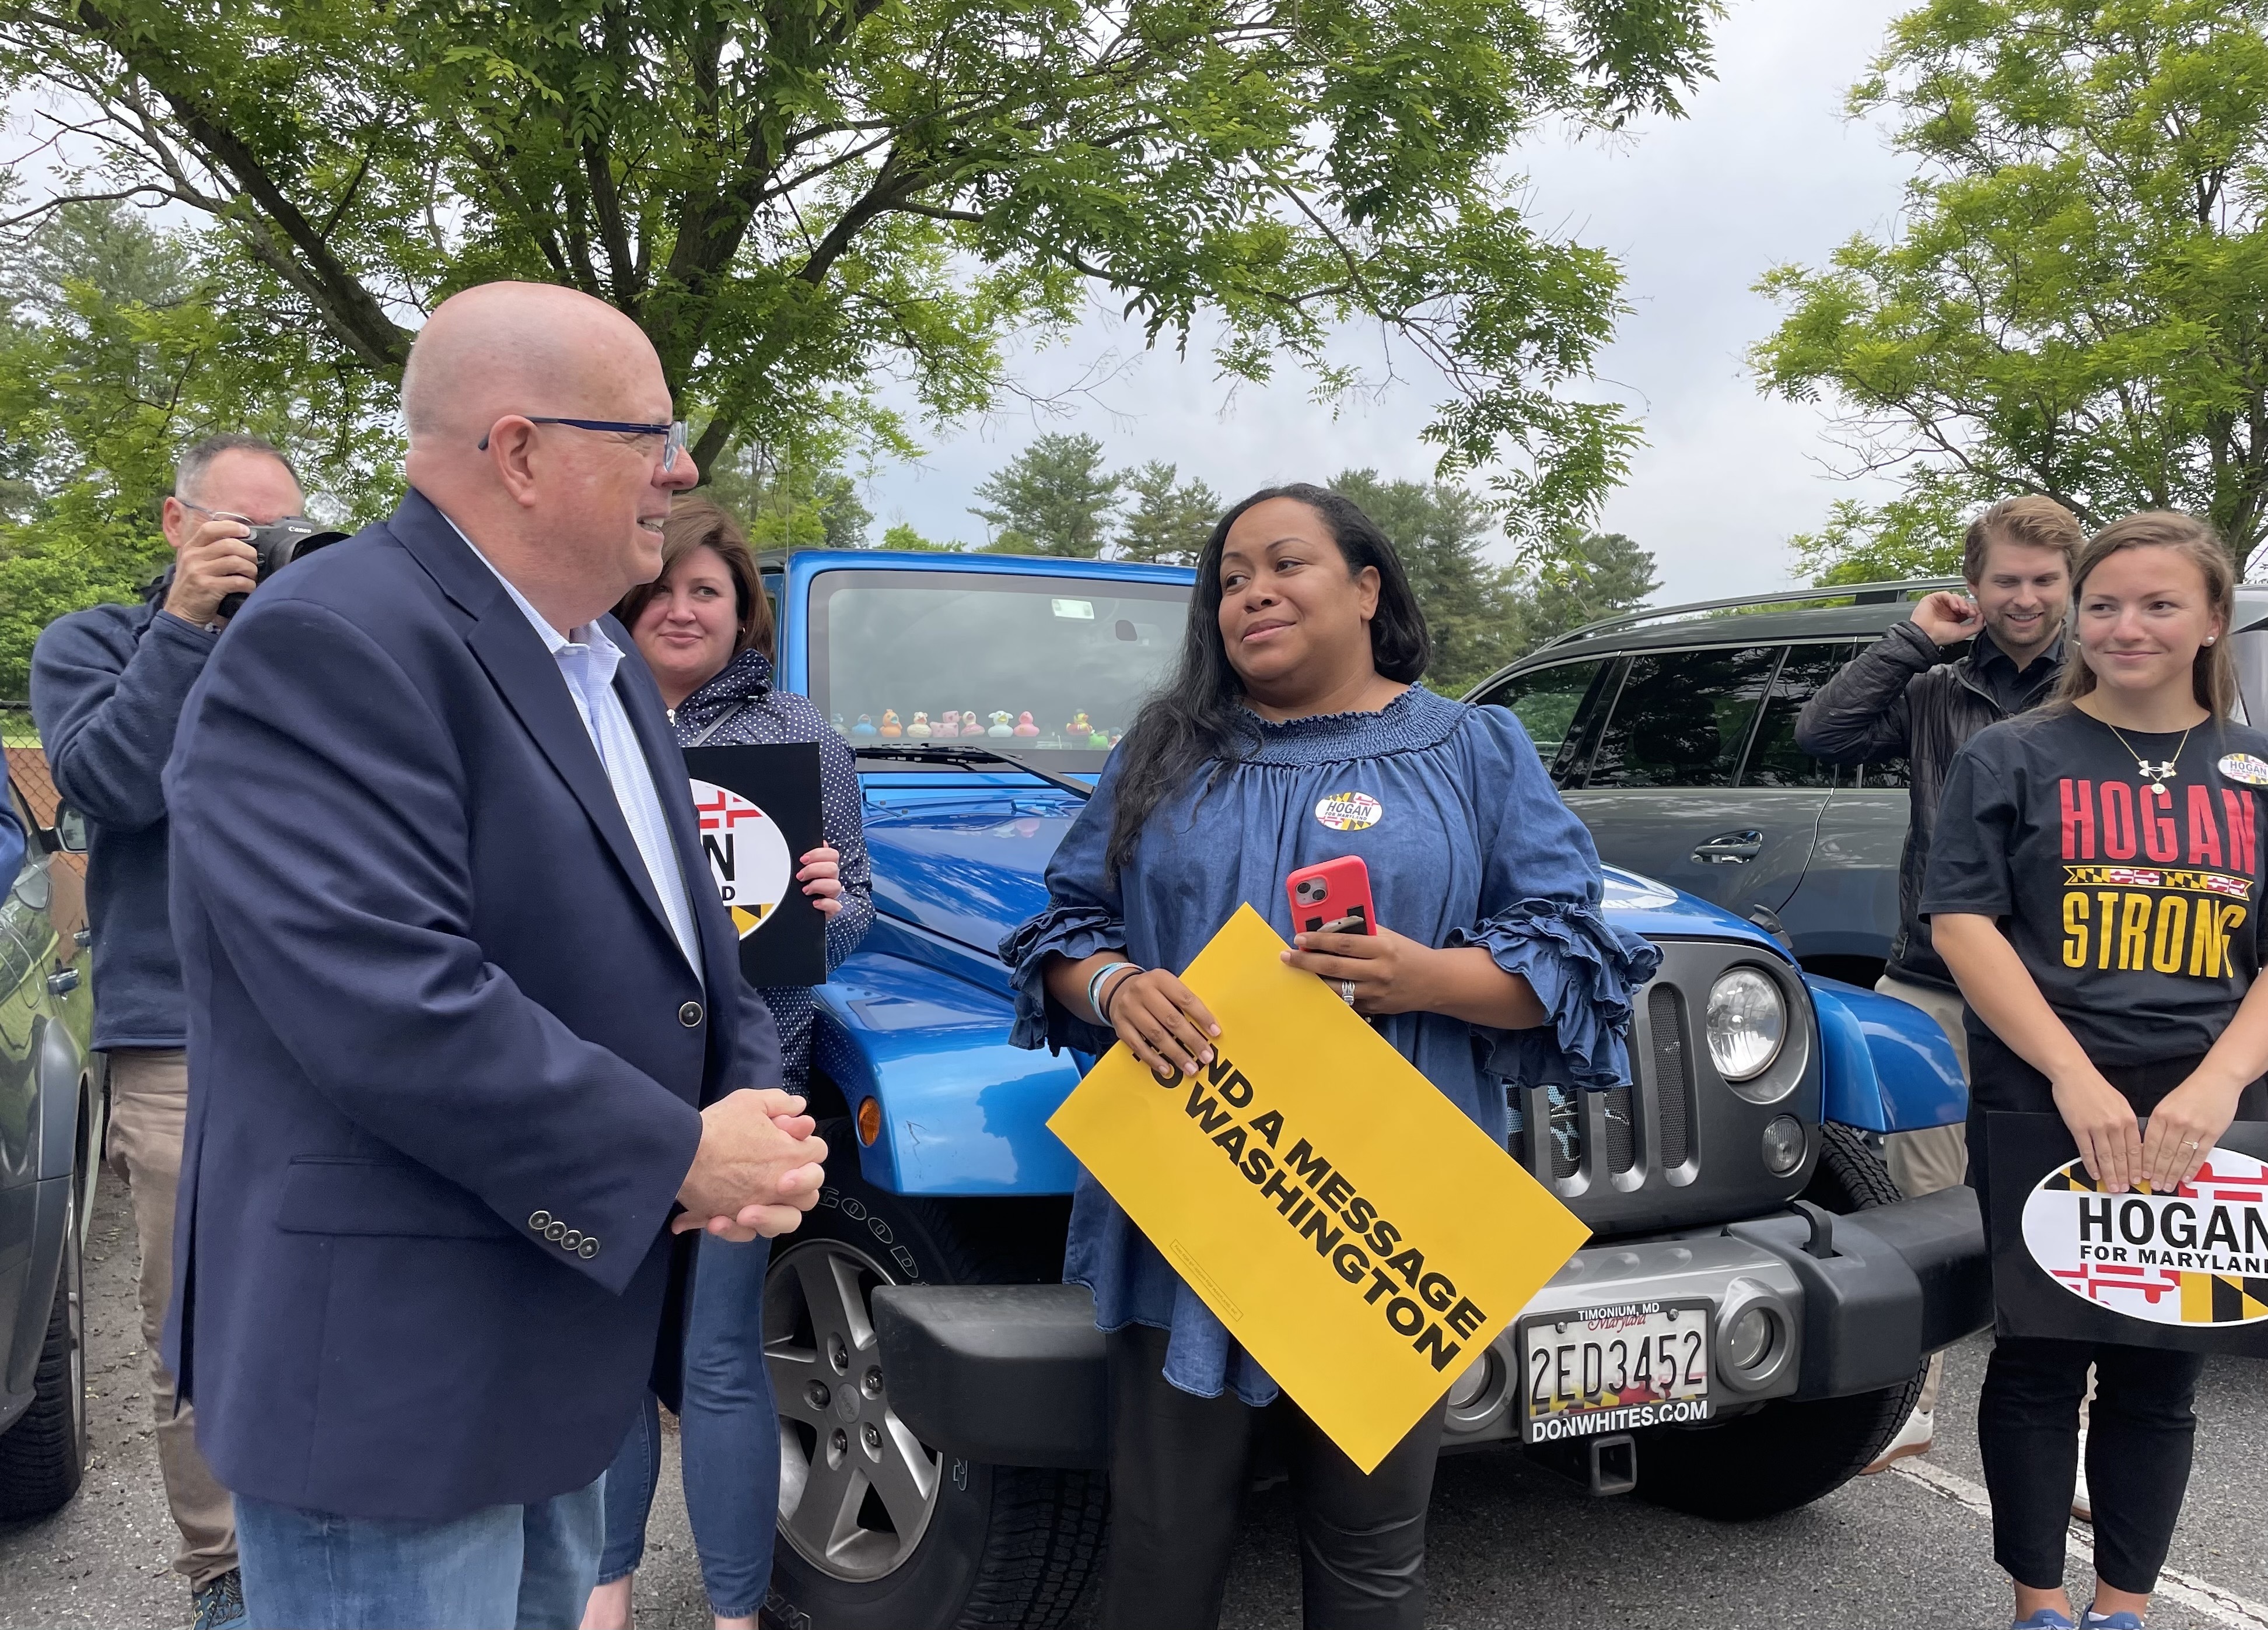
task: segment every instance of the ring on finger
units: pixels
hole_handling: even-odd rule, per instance
[[[1345,1002],[1351,1006],[1354,1003],[1356,994],[1356,984],[1351,980],[1342,980],[1336,982],[1338,993]]]

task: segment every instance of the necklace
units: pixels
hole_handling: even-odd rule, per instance
[[[2171,800],[2171,792],[2166,783],[2176,776],[2177,765],[2189,737],[2196,726],[2184,730],[2171,758],[2155,764],[2138,753],[2122,732],[2106,720],[2098,720],[2117,738],[2120,744],[2136,760],[2139,771],[2150,783],[2153,792],[2161,799]]]

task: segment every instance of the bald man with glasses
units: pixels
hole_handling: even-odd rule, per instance
[[[173,769],[175,925],[191,996],[191,1109],[178,1227],[187,1242],[168,1337],[206,1454],[234,1499],[253,1626],[572,1629],[595,1579],[603,1532],[600,1481],[652,1377],[666,1289],[696,1229],[743,1242],[790,1230],[816,1199],[825,1148],[781,1081],[775,1026],[737,968],[737,938],[703,861],[681,759],[652,677],[608,607],[657,572],[671,497],[696,479],[656,355],[635,324],[602,303],[555,286],[487,284],[440,305],[414,343],[403,387],[409,493],[394,516],[275,579],[237,620],[190,698]]]

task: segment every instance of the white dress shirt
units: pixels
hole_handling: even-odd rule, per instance
[[[451,525],[496,576],[554,657],[569,694],[589,735],[681,948],[698,980],[701,969],[699,938],[684,875],[673,844],[654,780],[612,680],[624,655],[594,620],[562,635],[453,521]]]

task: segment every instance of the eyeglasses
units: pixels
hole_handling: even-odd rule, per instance
[[[682,421],[662,423],[603,421],[577,418],[526,415],[532,423],[565,426],[590,431],[665,437],[660,469],[668,474],[688,442],[688,424]],[[480,451],[488,450],[490,437],[484,434],[477,444]]]

